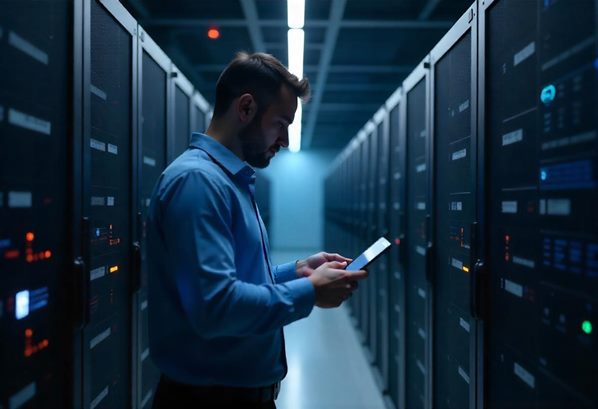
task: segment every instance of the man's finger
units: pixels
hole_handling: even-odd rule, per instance
[[[353,260],[352,259],[345,257],[337,253],[326,253],[326,257],[328,261],[341,261],[350,262]]]
[[[349,274],[348,274],[346,278],[349,280],[361,280],[367,278],[369,274],[368,271],[364,270],[360,270],[358,271],[353,271]]]

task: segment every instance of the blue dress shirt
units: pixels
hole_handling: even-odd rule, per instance
[[[287,372],[282,327],[309,315],[316,301],[313,286],[307,278],[297,278],[294,263],[271,267],[267,234],[253,197],[255,171],[225,147],[207,135],[194,133],[189,148],[162,173],[153,192],[148,219],[149,316],[150,348],[152,358],[161,371],[170,378],[187,384],[250,387],[266,386],[281,380]]]

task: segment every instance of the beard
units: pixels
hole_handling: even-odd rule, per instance
[[[270,154],[269,147],[265,146],[263,132],[261,125],[261,115],[257,115],[248,126],[240,132],[240,136],[244,157],[246,162],[253,167],[260,168],[264,168],[268,166],[272,157]]]

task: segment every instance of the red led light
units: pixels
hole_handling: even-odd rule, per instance
[[[399,238],[396,238],[395,240],[395,244],[398,245],[400,245],[401,241]]]
[[[207,35],[209,39],[215,40],[219,38],[220,36],[220,32],[218,28],[214,27],[210,27],[208,30]]]
[[[44,255],[46,259],[51,258],[52,254],[50,250],[46,250],[44,253]]]
[[[6,250],[4,254],[5,259],[15,259],[19,257],[20,253],[18,250]]]
[[[25,331],[25,336],[29,338],[32,337],[33,333],[32,329],[28,328]]]
[[[34,240],[35,236],[33,232],[27,232],[26,235],[26,239],[28,242],[32,242]]]

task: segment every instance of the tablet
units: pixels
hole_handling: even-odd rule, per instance
[[[390,248],[391,244],[388,240],[381,236],[377,241],[355,259],[347,266],[345,270],[350,271],[357,271],[362,270],[375,260],[386,251]]]

